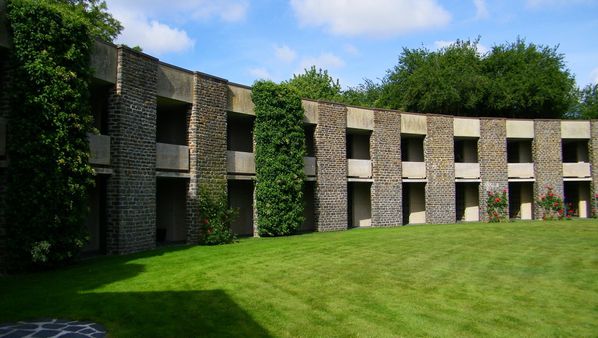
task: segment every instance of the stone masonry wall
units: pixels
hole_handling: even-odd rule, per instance
[[[346,118],[347,110],[345,106],[339,104],[319,102],[318,107],[318,124],[315,130],[315,152],[317,159],[317,175],[315,205],[315,219],[317,231],[346,230],[348,225],[347,167],[346,150]]]
[[[402,224],[402,207],[401,154],[400,113],[393,111],[374,111],[374,129],[371,138],[371,152],[373,181],[371,190],[372,226],[397,226]]]
[[[535,195],[541,194],[546,192],[546,186],[552,186],[555,193],[562,197],[564,192],[563,184],[561,130],[561,120],[534,120],[535,135],[532,145],[532,153],[534,164],[535,178],[534,191]],[[534,207],[534,218],[542,218],[542,212],[539,207]]]
[[[109,102],[108,117],[108,133],[111,137],[111,160],[114,173],[107,180],[107,250],[109,254],[134,252],[154,248],[156,241],[156,176],[155,172],[156,150],[156,110],[157,60],[141,53],[137,53],[125,47],[118,47],[117,84]]]
[[[484,221],[488,220],[486,199],[488,191],[501,191],[508,188],[508,175],[507,152],[506,129],[506,119],[498,119],[480,118],[480,138],[478,142],[478,159],[480,166],[480,174],[481,182],[479,190],[480,216],[480,220]]]
[[[427,177],[425,202],[426,216],[426,223],[438,224],[447,223],[455,223],[456,217],[455,194],[454,144],[453,131],[453,116],[427,115],[427,135],[425,139],[424,150],[424,156],[426,163],[426,175]]]
[[[227,114],[226,110],[228,90],[227,81],[196,72],[194,80],[194,101],[191,113],[188,119],[190,160],[190,175],[189,188],[187,194],[187,242],[196,244],[199,240],[200,231],[198,203],[198,195],[200,186],[213,193],[226,193],[227,181],[227,171],[226,167],[227,161]]]
[[[591,138],[589,141],[589,152],[592,174],[591,194],[592,208],[592,213],[594,217],[598,216],[598,207],[597,202],[595,197],[598,192],[598,120],[591,120]]]

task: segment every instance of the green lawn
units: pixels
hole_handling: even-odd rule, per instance
[[[113,337],[268,336],[303,337],[462,336],[598,336],[598,220],[489,224],[430,225],[383,229],[362,229],[332,233],[319,233],[283,238],[241,240],[238,244],[214,247],[189,247],[167,248],[137,255],[99,258],[57,271],[0,278],[0,322],[50,317],[98,321],[105,325]]]

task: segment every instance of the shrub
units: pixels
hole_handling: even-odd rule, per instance
[[[200,189],[199,197],[200,233],[200,243],[208,245],[227,244],[235,241],[235,236],[230,227],[232,222],[237,216],[237,211],[228,207],[227,196],[223,193],[211,194],[205,189]]]
[[[565,215],[564,203],[561,197],[554,193],[554,189],[550,186],[546,186],[546,193],[540,195],[537,201],[537,206],[541,209],[543,214],[542,217],[543,220],[552,220],[557,219],[561,220]]]
[[[303,221],[304,204],[303,200],[304,168],[303,158],[305,154],[305,136],[303,126],[303,119],[304,113],[299,95],[290,87],[285,84],[278,85],[269,81],[258,81],[253,85],[252,96],[255,105],[256,119],[254,132],[256,145],[256,206],[258,218],[258,228],[260,236],[276,236],[292,234],[298,230]]]
[[[487,196],[487,211],[489,218],[489,222],[501,222],[508,221],[508,207],[507,190],[505,189],[501,191],[488,191]]]
[[[93,184],[93,171],[89,163],[89,148],[87,134],[91,129],[92,119],[89,106],[90,54],[92,43],[86,23],[80,17],[58,2],[25,0],[8,1],[7,16],[13,44],[10,54],[11,69],[10,104],[10,131],[8,135],[8,148],[10,155],[7,189],[7,237],[15,267],[31,263],[49,266],[65,262],[75,257],[85,243],[86,235],[83,225],[86,216],[88,200],[87,191]]]

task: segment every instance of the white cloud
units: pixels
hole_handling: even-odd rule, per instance
[[[349,55],[356,56],[360,54],[360,52],[358,48],[351,44],[346,44],[344,47],[344,49]]]
[[[593,84],[598,84],[598,67],[596,68],[594,68],[590,73],[590,78]]]
[[[449,46],[455,43],[457,41],[442,40],[438,40],[433,43],[435,49],[441,49]],[[478,43],[477,46],[477,51],[481,54],[485,54],[489,52],[490,48],[482,44]]]
[[[434,0],[371,0],[367,1],[359,0],[291,0],[292,7],[301,24],[308,26],[324,27],[333,34],[353,36],[361,35],[389,37],[427,28],[444,26],[450,22],[452,16]]]
[[[127,15],[123,13],[119,13],[116,17],[120,20],[125,28],[122,33],[116,40],[117,43],[123,43],[131,46],[140,45],[146,53],[158,55],[173,52],[183,52],[193,47],[195,43],[184,30],[177,29],[155,20],[150,20],[145,17],[137,15]]]
[[[268,70],[264,68],[252,68],[248,70],[249,74],[253,76],[257,79],[271,79],[272,77]]]
[[[318,56],[314,57],[307,57],[302,59],[299,66],[301,68],[295,73],[303,73],[304,69],[308,69],[312,66],[316,66],[316,68],[321,68],[327,70],[337,68],[341,68],[345,66],[345,62],[341,58],[337,56],[332,53],[323,53]]]
[[[284,62],[289,63],[295,60],[296,56],[296,52],[292,49],[286,45],[284,45],[279,47],[277,46],[274,47],[275,50],[275,54],[278,59]]]
[[[476,9],[476,14],[475,18],[479,20],[481,19],[485,19],[489,17],[489,12],[487,7],[486,0],[474,0],[474,5]]]
[[[217,18],[226,22],[234,22],[243,20],[246,16],[249,5],[249,0],[170,0],[166,1],[160,0],[107,0],[108,7],[111,13],[116,14],[120,12],[125,12],[152,18],[156,16],[167,17],[180,22],[184,22],[194,19],[205,20],[213,18]]]
[[[598,1],[594,0],[527,0],[526,3],[527,7],[532,8],[539,8],[549,6],[562,6],[569,5],[590,4],[594,4],[598,3]]]

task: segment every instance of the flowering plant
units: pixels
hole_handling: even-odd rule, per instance
[[[563,219],[565,217],[565,213],[564,204],[562,199],[559,195],[554,193],[552,186],[546,186],[547,194],[541,194],[537,201],[537,205],[542,209],[543,213],[542,219],[545,220]]]
[[[487,196],[487,211],[489,218],[489,222],[499,222],[508,221],[508,210],[507,189],[502,189],[504,190],[496,192],[494,191],[488,191]]]

